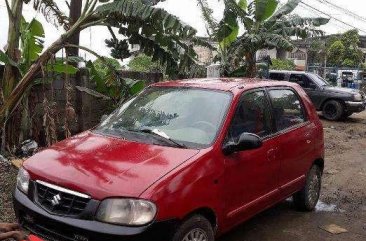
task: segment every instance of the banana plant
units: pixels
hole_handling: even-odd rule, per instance
[[[129,44],[139,44],[144,53],[163,63],[167,68],[169,73],[183,72],[190,69],[191,66],[196,64],[197,55],[192,47],[196,44],[205,44],[195,37],[196,30],[180,21],[177,17],[162,9],[158,8],[155,4],[160,1],[122,0],[85,0],[80,18],[71,26],[69,19],[58,9],[56,1],[44,0],[34,1],[39,3],[38,7],[43,9],[42,14],[54,16],[64,28],[65,32],[36,58],[28,70],[17,83],[0,107],[0,127],[6,122],[6,115],[14,110],[25,92],[35,81],[35,77],[40,71],[57,52],[66,47],[68,41],[74,34],[95,26],[104,26],[110,29],[114,27],[118,28],[118,34],[111,33],[117,50],[126,43],[123,42],[126,37]]]
[[[229,74],[239,68],[246,68],[245,74],[249,77],[254,77],[256,74],[256,52],[261,49],[268,48],[277,48],[290,50],[294,47],[291,41],[292,37],[304,38],[321,35],[324,33],[317,28],[328,23],[330,19],[322,18],[305,18],[292,14],[302,0],[288,0],[284,5],[279,6],[279,0],[222,0],[225,5],[224,15],[222,20],[217,24],[217,28],[213,30],[215,38],[219,43],[220,49],[224,50],[220,57],[223,61],[226,68],[226,73]],[[243,30],[243,34],[239,34],[240,26]]]

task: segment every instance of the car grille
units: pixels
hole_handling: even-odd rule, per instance
[[[43,208],[51,213],[58,215],[67,216],[76,216],[81,214],[86,208],[90,200],[89,196],[62,188],[49,184],[43,182],[37,181],[36,186],[36,200],[37,204]]]

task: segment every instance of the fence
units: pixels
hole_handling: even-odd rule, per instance
[[[39,83],[33,86],[30,90],[28,101],[28,110],[30,122],[29,135],[23,138],[31,138],[35,140],[42,146],[64,139],[68,129],[72,135],[92,128],[98,124],[102,116],[110,113],[113,109],[115,103],[110,99],[103,95],[98,94],[95,90],[96,84],[89,77],[89,71],[86,69],[80,69],[77,74],[69,77],[68,85],[65,84],[65,79],[64,75],[50,73],[46,73],[45,76],[39,79]],[[162,73],[146,73],[127,71],[121,71],[120,74],[123,78],[127,78],[143,80],[150,84],[156,82],[162,81],[163,77]],[[20,133],[21,111],[17,110],[9,123],[8,127]],[[1,76],[3,71],[0,71],[0,78]],[[17,132],[15,136],[20,136]]]

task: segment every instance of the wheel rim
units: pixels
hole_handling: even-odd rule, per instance
[[[315,206],[319,198],[320,190],[320,177],[317,175],[313,175],[309,183],[308,193],[308,197],[309,203],[311,206]]]
[[[330,118],[335,118],[337,114],[337,108],[332,104],[327,104],[325,107],[325,111],[324,111],[327,117]]]
[[[199,228],[191,230],[185,237],[184,237],[182,241],[208,241],[208,239],[207,234],[201,229]]]

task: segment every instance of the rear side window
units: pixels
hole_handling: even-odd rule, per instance
[[[291,127],[306,122],[305,111],[299,98],[295,92],[291,90],[287,89],[275,89],[273,90],[269,90],[269,93],[272,103],[274,115],[277,131],[285,130]]]
[[[306,75],[302,74],[291,74],[289,81],[293,83],[295,83],[299,84],[302,88],[309,89],[315,89],[316,87],[316,86]]]
[[[270,73],[270,79],[275,80],[277,80],[281,81],[285,80],[285,74],[283,73]]]
[[[244,94],[238,107],[229,130],[227,140],[237,142],[241,134],[246,133],[252,133],[262,137],[269,136],[272,132],[271,124],[272,126],[271,118],[270,105],[267,97],[264,91],[257,91]]]

